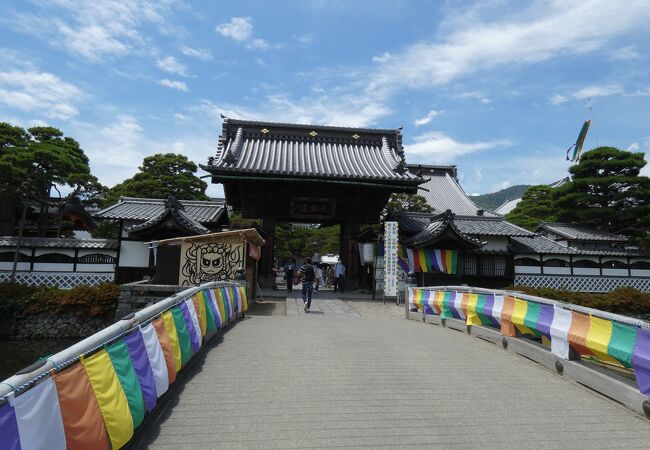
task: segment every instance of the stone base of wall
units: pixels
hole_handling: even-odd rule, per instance
[[[41,313],[39,314],[22,316],[16,318],[14,328],[14,337],[18,339],[33,339],[54,338],[58,339],[71,338],[84,338],[93,334],[114,323],[106,318],[84,317],[80,317],[70,314],[66,314],[56,315],[48,313]]]

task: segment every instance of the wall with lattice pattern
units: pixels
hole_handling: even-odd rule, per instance
[[[537,288],[549,288],[580,292],[608,292],[621,287],[631,287],[643,292],[650,292],[650,278],[646,277],[619,277],[597,276],[572,276],[550,275],[537,275],[517,274],[515,276],[514,285],[525,286]]]
[[[90,285],[92,286],[107,282],[112,282],[114,279],[114,272],[41,272],[16,272],[16,282],[31,286],[41,286],[56,287],[64,289],[69,289],[81,285]],[[0,282],[8,282],[11,278],[11,271],[0,271]]]

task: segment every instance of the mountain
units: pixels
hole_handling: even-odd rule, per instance
[[[531,185],[515,185],[493,193],[484,194],[470,197],[477,205],[489,210],[494,210],[504,203],[505,201],[521,197],[523,194]]]

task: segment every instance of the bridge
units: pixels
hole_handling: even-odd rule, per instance
[[[180,348],[185,334],[209,333],[210,324],[202,319],[222,319],[221,331],[195,351],[189,338],[186,351],[192,352],[165,394],[147,411],[132,436],[119,435],[117,422],[136,424],[126,404],[121,407],[126,417],[115,417],[103,403],[87,357],[82,359],[104,416],[108,437],[95,430],[95,442],[111,441],[114,449],[124,445],[134,448],[324,448],[328,447],[417,448],[647,448],[650,437],[650,422],[642,415],[645,396],[623,367],[611,369],[562,358],[563,373],[558,373],[557,359],[547,348],[517,332],[513,337],[489,326],[466,326],[475,311],[484,319],[487,310],[476,293],[460,292],[458,303],[443,290],[411,291],[408,314],[401,306],[333,298],[316,299],[310,312],[304,313],[300,299],[289,296],[283,304],[253,306],[246,317],[242,291],[212,288],[188,293],[197,302],[198,323],[193,331],[183,331],[183,321],[176,320]],[[71,414],[64,409],[66,391],[59,379],[67,370],[52,360],[61,416],[50,413],[47,421],[20,399],[47,383],[32,382],[0,408],[0,447],[6,449],[12,422],[22,448],[39,448],[33,444],[61,442],[72,448],[76,437],[69,435]],[[499,313],[503,322],[521,328],[516,312],[507,312],[507,298]],[[156,315],[188,295],[186,291],[158,308]],[[30,437],[20,430],[40,424],[41,433]],[[139,328],[149,344],[147,325]],[[643,361],[636,359],[635,370],[642,370]],[[63,422],[63,426],[53,425],[52,416]],[[43,400],[48,394],[44,388],[39,391]],[[11,422],[8,407],[16,411]],[[78,363],[67,360],[68,369]],[[528,323],[532,330],[544,328]],[[40,412],[47,403],[41,400]],[[607,377],[604,390],[600,383]]]

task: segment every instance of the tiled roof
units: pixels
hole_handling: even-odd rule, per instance
[[[102,210],[95,214],[96,218],[102,219],[125,220],[147,221],[159,216],[165,209],[165,199],[134,198],[130,197],[122,197],[118,203]],[[217,222],[222,214],[225,213],[225,200],[221,199],[214,199],[209,201],[179,200],[188,216],[202,224],[213,223]]]
[[[521,197],[514,199],[505,201],[504,203],[497,208],[496,208],[494,212],[498,214],[505,215],[512,211],[517,205],[521,200]]]
[[[502,217],[492,217],[460,216],[456,215],[453,219],[453,224],[460,233],[474,237],[483,236],[532,236],[535,234],[504,220]],[[389,218],[398,221],[400,225],[400,229],[408,233],[419,233],[427,229],[434,233],[436,229],[432,224],[437,222],[435,213],[397,212],[391,212]]]
[[[408,246],[425,246],[434,242],[447,230],[451,231],[459,239],[472,246],[480,247],[484,243],[466,234],[459,230],[455,223],[453,213],[448,212],[440,214],[438,217],[432,218],[428,225],[421,231],[405,239],[404,244]]]
[[[133,226],[128,229],[128,233],[134,233],[151,228],[170,218],[181,228],[191,234],[205,234],[211,231],[205,227],[200,223],[186,213],[182,204],[177,200],[173,198],[166,199],[164,210],[158,215],[142,223]]]
[[[509,247],[512,252],[516,254],[552,254],[565,255],[588,256],[611,256],[650,257],[650,252],[638,249],[615,248],[599,250],[591,250],[579,249],[564,246],[543,236],[537,235],[533,237],[512,237]]]
[[[459,184],[456,178],[456,166],[449,166],[408,165],[408,169],[413,173],[421,173],[427,181],[421,185],[418,194],[423,196],[436,213],[441,213],[449,209],[455,214],[464,216],[497,217],[497,214],[477,206],[467,195]],[[479,210],[483,210],[483,216],[479,216]]]
[[[624,236],[598,230],[590,226],[574,224],[554,222],[547,222],[541,224],[538,229],[550,231],[570,240],[597,241],[622,242],[626,242],[628,239]]]
[[[576,250],[572,248],[564,246],[554,241],[539,235],[529,237],[518,236],[511,238],[509,247],[512,252],[516,254],[572,254],[579,254]]]
[[[345,180],[370,183],[389,183],[414,187],[423,181],[406,170],[400,130],[370,129],[288,124],[224,119],[223,130],[216,156],[210,160],[208,165],[201,167],[216,176],[232,176],[238,174],[255,175],[261,177],[279,176],[292,178]]]
[[[28,237],[22,237],[20,244],[21,248],[48,248],[59,249],[63,248],[98,249],[118,249],[118,241],[110,239],[86,239],[64,238]],[[19,238],[12,236],[4,236],[0,238],[0,247],[15,247]]]

